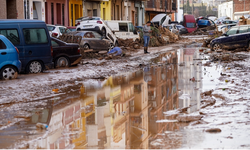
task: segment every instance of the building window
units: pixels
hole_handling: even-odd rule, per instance
[[[54,24],[54,5],[55,4],[51,3],[51,23]]]

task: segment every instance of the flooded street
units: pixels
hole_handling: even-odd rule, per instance
[[[162,53],[157,57],[152,59],[149,64],[141,64],[137,71],[124,73],[110,76],[108,78],[90,79],[75,81],[61,89],[53,89],[50,96],[16,103],[4,103],[0,105],[0,148],[29,148],[34,149],[38,148],[47,149],[90,149],[94,148],[109,149],[166,149],[209,148],[234,149],[238,148],[245,149],[250,149],[250,135],[248,132],[250,129],[250,96],[249,81],[250,77],[249,70],[249,62],[248,53],[239,53],[247,58],[239,61],[219,61],[211,58],[211,54],[204,54],[206,50],[202,52],[199,44],[193,44],[185,47]],[[47,124],[49,128],[36,127],[37,123]],[[9,93],[5,93],[7,98]]]

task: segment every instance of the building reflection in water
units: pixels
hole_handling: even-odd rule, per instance
[[[64,98],[60,97],[54,99],[53,110],[51,114],[48,133],[43,138],[29,143],[29,147],[34,148],[59,149],[68,148],[84,149],[87,148],[102,148],[133,149],[142,149],[155,148],[150,145],[151,142],[160,138],[165,131],[172,131],[179,130],[179,126],[175,123],[158,123],[157,120],[170,119],[175,119],[164,116],[163,112],[179,108],[178,89],[178,75],[178,56],[177,51],[172,51],[160,55],[157,61],[160,61],[162,65],[145,68],[142,70],[132,73],[127,73],[120,76],[112,76],[105,80],[99,81],[83,82],[80,88],[80,94],[68,95]]]

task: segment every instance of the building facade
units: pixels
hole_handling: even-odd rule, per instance
[[[177,11],[177,0],[148,0],[150,1],[146,1],[145,16],[146,21],[148,21],[152,20],[152,18],[158,14],[162,13],[166,13],[167,14],[172,15],[172,21],[176,20],[175,19],[174,13],[178,12]]]
[[[235,20],[240,18],[241,16],[245,15],[249,15],[250,13],[250,0],[233,0],[234,10],[234,18]]]
[[[82,0],[69,0],[69,26],[75,26],[76,23],[75,20],[83,16],[83,5]]]
[[[218,18],[225,16],[232,18],[231,19],[235,18],[233,16],[233,1],[229,1],[231,2],[225,2],[221,4],[218,5]]]
[[[67,26],[69,26],[69,0],[48,0],[45,2],[45,6],[46,22],[48,24],[57,24]]]
[[[0,15],[0,19],[23,19],[24,17],[24,9],[23,5],[19,5],[23,3],[23,0],[0,0],[0,5],[1,3],[0,8],[1,11]]]

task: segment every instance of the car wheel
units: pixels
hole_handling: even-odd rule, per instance
[[[102,31],[102,35],[105,39],[106,37],[106,31],[103,27]]]
[[[217,43],[216,42],[213,46],[213,49],[214,51],[221,50],[221,46]]]
[[[85,44],[83,47],[84,50],[89,50],[90,48],[88,44]]]
[[[39,73],[43,71],[43,68],[41,62],[37,61],[32,61],[28,66],[28,73],[36,73],[34,74]]]
[[[2,69],[0,73],[0,79],[8,80],[12,79],[16,79],[18,74],[18,73],[15,67],[11,66],[7,66],[3,68]]]
[[[109,51],[113,49],[115,47],[113,43],[110,43],[108,50]]]
[[[69,67],[69,62],[67,58],[65,57],[59,57],[56,61],[55,66],[56,68],[63,67]]]

